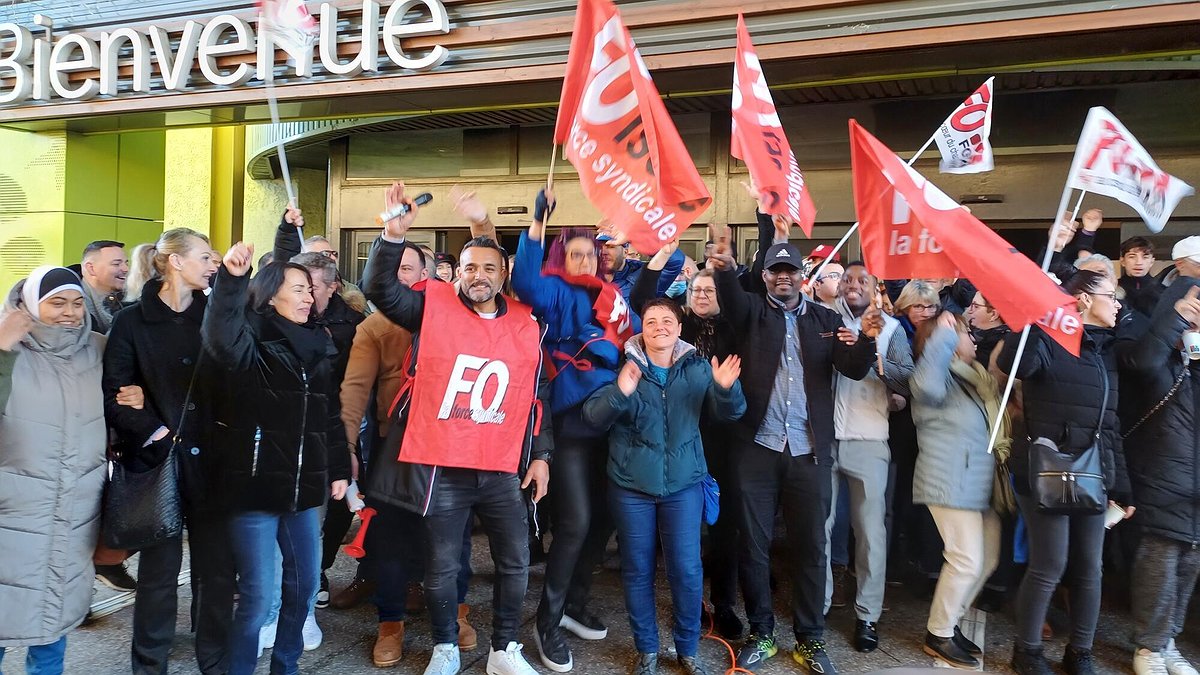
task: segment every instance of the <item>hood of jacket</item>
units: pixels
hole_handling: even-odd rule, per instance
[[[43,323],[35,319],[32,329],[21,341],[22,345],[29,350],[63,358],[69,358],[90,343],[91,317],[85,310],[82,325],[76,328],[71,328]],[[21,311],[31,315],[21,300],[21,291],[25,283],[24,279],[15,284],[10,290],[5,303],[5,311]]]
[[[645,371],[649,371],[650,361],[645,349],[643,334],[639,333],[635,335],[626,342],[625,349],[626,357],[637,363]],[[697,348],[679,338],[673,348],[671,362],[671,369],[690,354],[695,352]]]

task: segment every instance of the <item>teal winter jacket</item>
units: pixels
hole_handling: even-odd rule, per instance
[[[600,388],[586,402],[583,408],[583,419],[598,429],[610,429],[608,473],[611,480],[621,487],[655,496],[666,496],[695,485],[708,473],[699,428],[702,410],[706,404],[711,421],[735,421],[744,414],[746,406],[740,383],[727,390],[714,383],[711,364],[696,352],[693,346],[682,341],[677,343],[664,387],[652,376],[640,333],[630,339],[625,346],[626,358],[639,364],[643,374],[634,393],[627,397],[614,382]]]

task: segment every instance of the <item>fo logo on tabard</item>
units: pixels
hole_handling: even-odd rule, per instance
[[[478,424],[503,424],[506,415],[501,409],[510,381],[510,371],[504,362],[460,353],[455,361],[438,414],[438,419],[469,419]],[[467,406],[458,405],[461,395],[468,395]],[[484,401],[489,395],[491,400],[485,405]]]

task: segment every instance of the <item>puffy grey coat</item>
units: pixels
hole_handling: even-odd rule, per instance
[[[94,573],[92,557],[99,533],[101,497],[105,476],[106,432],[101,384],[103,336],[90,331],[90,318],[86,316],[83,328],[73,330],[39,323],[15,348],[11,374],[11,394],[0,415],[0,648],[50,644],[80,624],[87,614],[92,597]],[[20,283],[10,293],[6,311],[17,311]]]
[[[981,512],[989,508],[996,460],[987,451],[990,432],[984,403],[972,386],[951,373],[950,366],[958,341],[956,330],[939,326],[927,342],[910,381],[912,396],[912,413],[917,432],[918,452],[913,482],[913,503]]]

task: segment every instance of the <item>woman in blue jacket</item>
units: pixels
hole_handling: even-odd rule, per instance
[[[734,422],[745,413],[745,400],[739,383],[740,359],[735,355],[711,364],[680,338],[683,311],[672,299],[657,298],[644,305],[643,332],[625,343],[626,361],[616,381],[591,395],[583,409],[584,419],[595,428],[610,429],[608,471],[610,504],[620,538],[622,579],[632,631],[639,656],[634,675],[655,675],[659,645],[654,596],[655,558],[658,541],[662,542],[674,607],[674,640],[680,664],[689,675],[706,673],[696,658],[700,632],[700,613],[703,589],[699,534],[705,501],[702,482],[708,473],[698,424],[705,404],[711,419]]]

